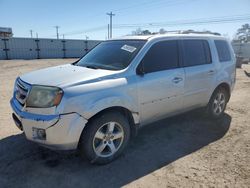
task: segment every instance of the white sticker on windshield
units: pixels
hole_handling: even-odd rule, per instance
[[[126,45],[124,45],[120,48],[123,50],[127,51],[131,53],[132,53],[138,48],[136,48],[132,46]]]

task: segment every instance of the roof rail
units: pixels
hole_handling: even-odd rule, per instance
[[[216,32],[206,31],[201,31],[203,32],[199,31],[187,30],[186,31],[182,31],[181,34],[209,34],[216,35],[220,36],[221,34]]]
[[[187,30],[173,30],[171,31],[166,31],[166,33],[170,33],[183,34],[209,34],[216,35],[220,36],[221,34],[216,32],[206,31],[201,31]]]

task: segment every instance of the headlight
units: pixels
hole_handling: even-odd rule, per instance
[[[32,87],[27,100],[26,102],[26,106],[28,107],[45,108],[51,107],[59,105],[63,95],[63,91],[59,88],[55,87],[43,86],[32,86]]]

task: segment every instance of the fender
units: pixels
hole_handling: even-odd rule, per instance
[[[103,98],[97,99],[98,100],[89,101],[88,105],[85,105],[84,110],[82,116],[87,119],[88,119],[100,112],[108,108],[115,107],[122,107],[128,110],[132,113],[134,120],[135,123],[139,123],[139,116],[137,103],[131,98],[124,95],[120,95],[118,96],[111,96]]]
[[[209,99],[210,101],[210,99],[212,96],[212,95],[218,86],[223,85],[221,84],[226,84],[229,88],[229,93],[230,91],[229,95],[231,95],[231,88],[229,82],[226,80],[222,80],[224,81],[220,81],[220,83],[214,86],[214,87],[210,92],[209,97],[210,95]]]

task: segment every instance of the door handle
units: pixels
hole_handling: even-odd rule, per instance
[[[184,79],[180,77],[174,77],[176,78],[172,79],[172,82],[177,84],[178,83],[182,81]]]

